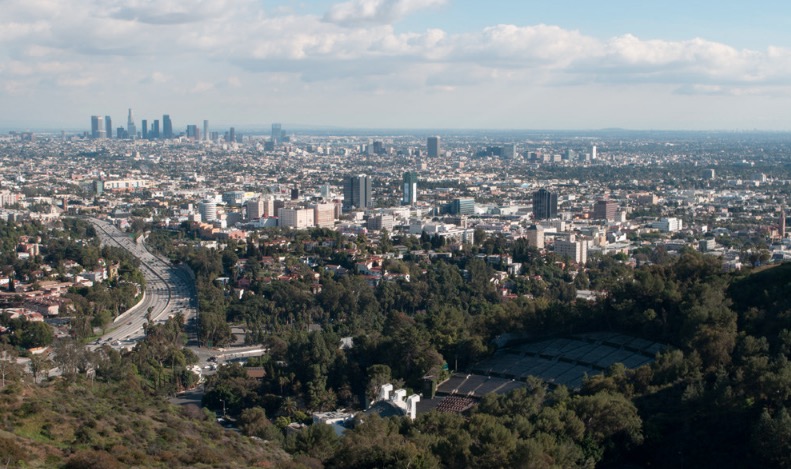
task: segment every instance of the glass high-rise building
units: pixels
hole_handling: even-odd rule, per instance
[[[110,116],[105,116],[104,119],[104,128],[106,136],[106,138],[112,138],[112,121]]]
[[[364,174],[352,176],[347,176],[344,181],[344,193],[343,208],[347,211],[353,208],[362,209],[373,207],[372,198],[372,183],[371,178]]]
[[[133,109],[129,108],[128,115],[127,128],[128,138],[135,140],[137,136],[137,131],[133,116],[132,110]]]
[[[151,129],[150,135],[152,139],[156,139],[160,138],[160,123],[158,119],[154,120]]]
[[[174,137],[173,133],[173,129],[172,122],[170,116],[166,114],[167,115],[163,115],[163,138],[170,139]]]
[[[475,211],[475,200],[470,198],[457,198],[452,201],[450,208],[450,213],[454,215],[474,215]]]
[[[99,139],[102,131],[103,131],[104,125],[103,119],[99,116],[91,116],[91,138],[95,139]]]
[[[149,139],[148,121],[144,118],[141,122],[141,127],[142,139],[146,140]]]
[[[438,157],[441,151],[440,142],[440,137],[438,136],[427,137],[427,149],[429,157]]]
[[[417,188],[418,178],[416,172],[405,172],[403,176],[403,190],[402,205],[412,205],[416,204],[417,200]]]
[[[272,124],[271,133],[271,140],[276,147],[282,143],[282,131],[281,124],[277,123]]]
[[[558,194],[542,188],[533,194],[533,218],[538,220],[556,218],[558,213],[557,209],[558,203]]]

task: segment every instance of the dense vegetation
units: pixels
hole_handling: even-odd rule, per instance
[[[140,451],[122,451],[100,419],[85,431],[90,444],[78,439],[74,430],[52,433],[49,441],[18,422],[6,423],[3,443],[22,460],[41,461],[50,456],[54,466],[80,457],[115,458],[106,464],[234,467],[266,459],[274,464],[301,467],[623,467],[788,467],[791,463],[791,419],[787,410],[791,402],[791,305],[785,292],[791,291],[791,263],[748,273],[724,274],[718,259],[687,250],[675,255],[653,251],[637,252],[641,266],[632,269],[621,257],[593,257],[584,268],[573,269],[561,259],[540,256],[524,245],[481,236],[475,245],[450,256],[430,258],[411,251],[432,243],[431,238],[395,240],[409,247],[404,259],[382,259],[379,268],[396,276],[372,286],[367,276],[354,273],[354,258],[392,248],[361,240],[353,241],[319,231],[294,235],[277,234],[256,244],[241,246],[231,243],[220,251],[179,247],[182,238],[173,235],[171,256],[188,263],[196,274],[201,312],[201,341],[221,344],[231,339],[229,321],[245,326],[248,343],[265,343],[270,353],[247,364],[264,367],[264,379],[250,378],[242,365],[223,366],[206,384],[205,405],[215,411],[224,410],[244,434],[264,440],[238,440],[215,427],[233,445],[250,445],[250,456],[211,453],[205,430],[187,430],[183,436],[196,435],[190,446],[209,453],[192,460],[180,442],[158,445],[145,438],[165,429],[142,430]],[[426,375],[441,380],[449,368],[463,370],[495,349],[493,339],[507,333],[527,340],[594,330],[616,331],[668,344],[652,364],[629,370],[617,364],[603,375],[590,377],[578,391],[529,379],[524,388],[503,396],[489,395],[464,414],[430,412],[415,419],[362,416],[342,438],[321,424],[294,431],[288,424],[309,422],[311,411],[362,408],[380,384],[388,382],[422,393]],[[140,401],[141,418],[176,419],[171,408],[148,400],[151,395],[168,395],[189,385],[192,354],[186,349],[179,316],[164,324],[147,326],[145,339],[124,356],[106,348],[94,353],[74,352],[71,372],[39,393],[57,393],[83,386],[92,391],[124,388],[131,397],[104,392],[99,398]],[[478,254],[507,254],[522,263],[522,275],[499,275],[500,264],[484,261]],[[576,287],[608,291],[607,297],[595,303],[574,301]],[[31,439],[59,449],[44,456],[24,449]],[[503,298],[493,277],[521,292],[521,297]],[[4,391],[8,401],[17,400],[21,390],[13,384]],[[95,369],[95,389],[88,385],[82,375]],[[333,248],[319,254],[310,245],[335,244]],[[352,348],[341,348],[341,337],[352,337]],[[289,244],[297,242],[305,251],[297,257]],[[207,418],[192,409],[193,420]],[[14,407],[6,414],[16,416],[21,412]]]
[[[506,332],[534,338],[603,329],[623,332],[670,345],[654,363],[631,371],[615,365],[605,376],[591,377],[577,393],[532,382],[526,392],[487,398],[466,416],[429,413],[412,422],[405,420],[380,421],[369,418],[342,439],[313,434],[307,437],[316,447],[287,438],[284,443],[289,451],[314,457],[330,467],[559,467],[632,464],[672,467],[680,466],[769,467],[790,464],[787,438],[791,421],[786,410],[791,392],[791,316],[785,299],[791,267],[786,265],[751,275],[723,273],[719,260],[689,250],[673,256],[663,251],[642,250],[635,256],[642,266],[634,270],[617,257],[593,257],[584,269],[572,270],[560,258],[542,257],[521,242],[507,243],[504,239],[480,237],[472,248],[436,259],[413,256],[411,249],[444,249],[429,237],[395,240],[409,247],[403,260],[384,259],[381,266],[385,272],[410,274],[410,281],[383,281],[371,288],[365,276],[355,274],[350,250],[358,257],[388,248],[317,232],[287,235],[285,243],[263,242],[238,250],[232,242],[222,251],[195,251],[186,259],[197,273],[203,311],[214,315],[217,332],[226,321],[244,324],[249,342],[267,344],[271,353],[252,364],[266,368],[263,381],[249,379],[240,367],[228,367],[208,382],[205,403],[216,410],[223,401],[230,414],[269,416],[264,432],[271,439],[282,439],[276,429],[305,419],[308,411],[362,407],[379,384],[389,381],[420,392],[426,375],[442,377],[444,367],[462,370],[494,349],[492,339]],[[502,266],[484,262],[475,254],[509,254],[523,265],[521,274],[503,280],[525,296],[505,300],[491,280]],[[574,301],[576,287],[608,291],[608,297],[594,304]],[[295,258],[293,245],[307,246],[318,239],[338,244],[329,252],[305,251]],[[271,272],[261,261],[266,256],[285,258],[285,272]],[[327,267],[331,262],[351,270],[347,275],[336,276]],[[338,346],[342,336],[353,337],[354,348],[345,351]],[[224,336],[206,329],[205,336],[222,341]],[[310,257],[317,265],[315,271],[300,261]],[[227,286],[213,280],[220,275],[231,279]],[[321,324],[321,330],[307,331],[310,324]],[[244,288],[232,289],[243,278]]]

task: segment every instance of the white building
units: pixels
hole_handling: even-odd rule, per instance
[[[198,207],[201,218],[203,222],[212,222],[217,220],[217,207],[216,203],[205,200],[199,203]]]
[[[278,213],[279,219],[279,226],[283,227],[299,229],[306,229],[314,226],[314,209],[310,208],[281,208]]]
[[[568,240],[558,239],[555,242],[555,253],[562,258],[568,258],[572,261],[578,264],[583,264],[587,262],[588,240],[582,239],[576,239],[575,235],[570,235]]]
[[[664,218],[652,224],[652,227],[658,229],[663,232],[676,232],[682,229],[683,225],[682,220],[674,217],[667,217],[669,218]]]

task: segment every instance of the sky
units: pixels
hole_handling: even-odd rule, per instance
[[[791,3],[769,0],[759,2],[690,0],[682,1],[479,0],[0,0],[0,128],[89,129],[91,115],[111,115],[115,127],[125,124],[129,107],[138,123],[171,114],[176,130],[208,119],[212,126],[265,127],[274,122],[305,127],[423,129],[521,129],[760,130],[791,131]]]

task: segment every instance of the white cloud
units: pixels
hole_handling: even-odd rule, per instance
[[[295,13],[291,9],[267,10],[256,0],[2,0],[0,27],[0,95],[42,91],[69,96],[88,86],[92,92],[70,102],[92,99],[101,106],[101,98],[120,94],[127,103],[140,99],[160,100],[191,93],[202,93],[201,103],[222,92],[225,103],[234,98],[243,104],[260,94],[263,100],[271,99],[271,90],[295,100],[297,95],[336,104],[361,96],[393,97],[387,104],[401,105],[406,95],[489,95],[495,100],[499,93],[540,93],[556,87],[609,87],[617,91],[627,85],[681,99],[691,96],[740,98],[762,95],[786,95],[791,77],[791,50],[773,46],[760,51],[699,38],[683,40],[644,39],[629,33],[603,39],[556,25],[495,24],[475,31],[453,32],[434,27],[419,31],[393,27],[393,23],[409,15],[442,7],[447,0],[352,0],[334,4],[323,16]]]
[[[444,5],[447,0],[350,0],[332,6],[324,15],[324,21],[348,26],[378,24],[389,24],[413,13],[420,10]]]

